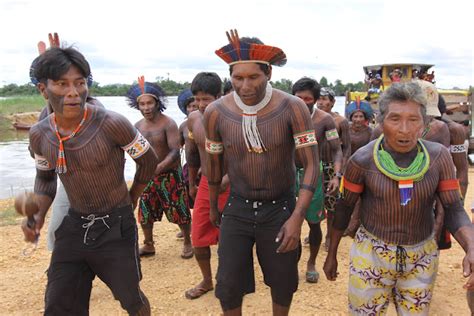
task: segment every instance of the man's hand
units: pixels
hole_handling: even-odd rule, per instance
[[[467,281],[463,287],[468,290],[474,290],[474,250],[468,250],[463,260],[463,276],[469,279]]]
[[[21,227],[23,231],[25,237],[25,241],[33,243],[37,241],[39,234],[40,236],[40,231],[44,224],[44,214],[37,213],[32,217],[25,218],[22,222]]]
[[[335,176],[328,182],[327,188],[327,192],[331,194],[337,192],[337,191],[339,188],[339,178]]]
[[[196,198],[198,187],[195,185],[190,185],[189,188],[189,195],[194,201]]]
[[[211,206],[209,215],[210,221],[214,227],[219,227],[221,223],[221,216],[222,216],[220,212],[219,212],[217,208]]]
[[[288,220],[284,224],[281,228],[276,238],[275,242],[281,242],[281,243],[277,250],[277,253],[283,253],[291,251],[297,248],[300,243],[302,220],[296,212],[296,209]]]
[[[336,256],[328,254],[328,256],[327,256],[324,264],[323,269],[328,280],[333,281],[335,281],[338,275],[337,269],[338,267],[338,262]]]

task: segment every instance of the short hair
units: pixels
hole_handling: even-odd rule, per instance
[[[264,45],[264,44],[259,38],[255,37],[241,37],[240,40],[241,41],[245,43],[251,44],[255,44]],[[270,71],[270,66],[266,64],[262,63],[257,63],[262,71],[263,71],[265,75],[269,75]],[[233,65],[230,65],[229,67],[229,71],[230,75],[232,75],[233,69]]]
[[[443,96],[440,93],[438,101],[438,108],[441,114],[442,114],[446,113],[447,109],[447,106]]]
[[[223,94],[225,95],[233,90],[232,82],[230,80],[226,80],[224,81]]]
[[[145,94],[142,90],[139,84],[132,85],[126,94],[126,98],[129,106],[136,109],[139,109],[139,99],[142,95],[146,94],[152,96],[159,111],[162,112],[166,109],[166,95],[164,91],[158,84],[150,82],[145,82],[144,84],[145,90]]]
[[[421,111],[424,122],[427,122],[427,118],[426,111],[427,100],[425,94],[417,83],[413,82],[407,82],[403,83],[394,83],[387,89],[383,92],[378,101],[379,109],[380,113],[377,117],[377,122],[382,123],[385,117],[388,112],[389,105],[394,102],[404,102],[411,101],[416,103],[421,106]]]
[[[193,95],[195,95],[199,92],[207,93],[212,95],[217,98],[220,97],[221,93],[222,86],[222,82],[220,78],[216,73],[212,72],[201,72],[196,75],[191,84],[191,90]]]
[[[52,47],[39,56],[34,67],[34,77],[40,82],[46,83],[47,79],[54,80],[59,80],[61,76],[68,72],[71,66],[77,67],[85,79],[88,78],[91,73],[89,64],[83,55],[76,49],[72,47],[61,48],[57,47]]]
[[[295,83],[292,88],[292,93],[294,96],[297,92],[301,91],[310,90],[312,94],[315,101],[319,98],[320,94],[321,87],[316,80],[306,77],[304,77],[295,82]]]

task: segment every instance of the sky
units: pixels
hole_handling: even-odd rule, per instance
[[[213,52],[228,43],[225,31],[236,28],[241,36],[259,37],[265,44],[281,47],[289,60],[284,67],[274,67],[272,80],[289,79],[294,82],[305,75],[318,80],[323,76],[333,83],[337,78],[344,83],[364,81],[363,66],[387,63],[417,63],[434,64],[436,84],[439,88],[467,88],[474,85],[473,65],[474,33],[472,9],[469,0],[399,0],[395,1],[351,0],[236,0],[232,1],[202,0],[197,1],[173,0],[58,1],[54,0],[0,0],[0,87],[10,83],[24,84],[29,81],[28,73],[31,62],[37,55],[37,43],[41,40],[47,42],[47,33],[58,32],[62,43],[77,47],[89,61],[95,81],[102,85],[117,83],[133,83],[139,75],[144,75],[149,82],[161,78],[190,83],[199,71],[214,71],[224,78],[229,76],[227,65]]]

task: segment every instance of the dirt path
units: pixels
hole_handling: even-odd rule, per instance
[[[200,281],[200,275],[195,259],[187,260],[180,259],[181,242],[175,238],[178,227],[165,222],[156,225],[154,232],[157,243],[157,256],[142,260],[143,280],[141,284],[151,303],[153,315],[218,315],[221,311],[218,301],[211,292],[196,300],[192,301],[185,299],[183,291]],[[33,315],[42,314],[44,305],[43,300],[47,278],[45,272],[48,266],[50,254],[47,250],[44,238],[40,239],[39,248],[31,257],[23,257],[20,252],[24,245],[20,228],[15,225],[0,227],[0,294],[0,315]],[[322,315],[347,314],[348,251],[352,240],[346,237],[341,242],[339,259],[340,273],[337,282],[330,282],[325,279],[321,269],[326,253],[321,251],[317,261],[317,268],[322,275],[319,284],[307,284],[303,278],[309,249],[305,246],[300,264],[300,286],[294,297],[291,311],[291,315]],[[454,240],[452,250],[442,251],[435,291],[430,315],[470,315],[466,302],[461,267],[463,251]],[[95,279],[90,306],[91,315],[125,315],[118,302],[114,300],[110,291],[101,281]],[[244,298],[244,315],[269,315],[271,311],[271,301],[268,288],[263,284],[260,268],[256,264],[257,292]],[[214,246],[212,254],[212,266],[214,272],[216,267],[216,250]],[[472,188],[467,197],[466,207],[470,205],[474,197]],[[471,185],[474,184],[474,170],[471,167],[469,176]],[[303,235],[307,234],[307,228],[304,224]],[[392,308],[388,315],[395,315]]]

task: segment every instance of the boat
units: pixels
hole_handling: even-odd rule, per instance
[[[32,125],[28,124],[25,124],[17,122],[13,122],[12,124],[15,129],[20,130],[28,130],[30,129]]]
[[[363,66],[365,87],[364,91],[347,91],[345,102],[346,106],[357,99],[369,101],[376,115],[379,109],[377,102],[379,95],[393,83],[394,73],[399,77],[394,81],[407,82],[416,79],[429,81],[435,84],[435,75],[432,69],[433,64],[405,63],[397,63],[393,64],[384,64]],[[469,90],[457,89],[438,89],[438,93],[443,96],[446,103],[447,110],[446,115],[452,120],[465,126],[469,129],[469,153],[474,153],[474,127],[473,129],[474,113],[472,108],[473,100],[472,94]],[[376,77],[380,86],[375,88],[371,85]]]

